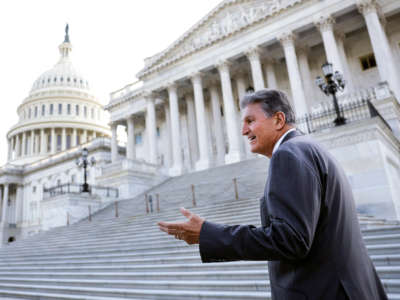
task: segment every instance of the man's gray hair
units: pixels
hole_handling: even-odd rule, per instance
[[[240,104],[241,109],[245,108],[247,105],[255,103],[260,103],[263,110],[267,117],[270,117],[277,112],[283,112],[285,115],[286,123],[293,125],[295,124],[295,114],[285,93],[279,90],[269,89],[263,89],[256,92],[247,94],[241,99]]]

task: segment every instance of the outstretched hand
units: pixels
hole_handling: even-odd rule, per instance
[[[199,239],[201,228],[204,222],[204,219],[197,215],[182,207],[180,210],[183,215],[188,219],[186,222],[158,222],[159,229],[170,235],[174,235],[176,239],[184,240],[188,244],[199,244]]]

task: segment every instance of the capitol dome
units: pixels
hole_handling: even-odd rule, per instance
[[[70,59],[70,54],[72,50],[72,46],[69,40],[68,27],[67,27],[64,41],[59,47],[60,52],[61,56],[57,64],[51,69],[45,72],[41,75],[38,78],[34,83],[31,90],[31,94],[35,92],[42,89],[61,88],[74,88],[89,91],[89,86],[88,82],[74,67]]]
[[[81,75],[73,66],[70,56],[72,49],[69,36],[69,29],[67,24],[65,31],[65,37],[63,43],[59,46],[60,58],[53,68],[43,73],[34,82],[28,96],[17,109],[19,117],[18,123],[11,128],[7,135],[9,148],[8,161],[17,164],[24,164],[56,154],[89,142],[93,139],[111,135],[107,124],[103,107],[90,90],[88,80]]]

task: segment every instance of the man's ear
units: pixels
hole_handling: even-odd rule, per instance
[[[280,130],[285,126],[286,122],[285,114],[282,112],[280,111],[275,113],[275,123],[277,127],[278,130]]]

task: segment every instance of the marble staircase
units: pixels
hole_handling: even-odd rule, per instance
[[[172,179],[151,190],[148,194],[160,193],[160,202],[166,198],[164,205],[160,205],[160,212],[146,213],[143,205],[138,209],[138,199],[143,200],[143,195],[118,204],[119,216],[115,217],[115,207],[111,205],[91,218],[70,226],[60,227],[11,244],[0,249],[0,299],[86,299],[90,300],[153,299],[171,300],[188,299],[241,299],[245,300],[270,299],[267,262],[253,261],[201,264],[197,245],[190,246],[161,232],[155,224],[160,220],[170,221],[185,219],[178,212],[179,205],[184,205],[209,220],[229,224],[250,224],[259,225],[258,197],[253,194],[262,193],[265,178],[266,160],[255,159],[237,164],[191,174]],[[358,216],[367,248],[391,300],[400,300],[400,224],[367,216]],[[179,192],[183,187],[196,183],[197,205],[193,208],[190,189],[188,195]],[[236,177],[238,182],[239,198],[230,189],[222,190],[233,182],[226,174]],[[221,193],[230,193],[219,198],[214,192],[214,185],[219,185]],[[168,197],[162,198],[162,193],[168,193]]]

